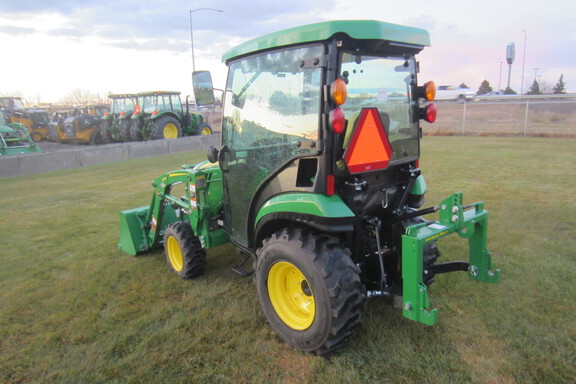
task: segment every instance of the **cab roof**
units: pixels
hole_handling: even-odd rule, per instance
[[[424,29],[372,20],[341,20],[316,23],[283,30],[268,34],[248,41],[230,50],[223,55],[222,61],[227,62],[232,59],[243,55],[276,47],[327,40],[335,34],[342,33],[356,39],[383,40],[420,47],[430,46],[430,38],[428,32]]]
[[[146,92],[139,92],[138,95],[141,96],[161,95],[167,94],[172,95],[179,95],[182,93],[178,91],[148,91]]]

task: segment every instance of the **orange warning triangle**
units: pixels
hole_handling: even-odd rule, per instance
[[[385,132],[384,127],[377,108],[363,108],[359,116],[353,132],[351,140],[344,155],[344,159],[351,173],[360,173],[373,171],[383,169],[387,167],[392,155],[392,150],[388,139]]]

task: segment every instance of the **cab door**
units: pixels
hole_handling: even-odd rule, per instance
[[[223,175],[225,224],[230,238],[239,245],[248,246],[249,228],[254,227],[255,223],[248,222],[251,212],[260,208],[255,206],[255,196],[265,183],[273,183],[276,171],[296,157],[309,156],[318,152],[309,142],[317,141],[319,128],[320,84],[322,68],[301,66],[301,62],[312,62],[323,54],[324,46],[309,46],[271,53],[242,60],[231,64],[226,89],[220,164]],[[289,192],[291,183],[283,184],[278,193]]]

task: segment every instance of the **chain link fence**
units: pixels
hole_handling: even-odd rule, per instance
[[[435,123],[431,124],[423,122],[422,126],[425,135],[457,135],[480,136],[512,136],[535,137],[576,137],[576,95],[545,95],[541,96],[517,96],[479,97],[473,100],[462,103],[443,101],[437,101],[438,115]]]

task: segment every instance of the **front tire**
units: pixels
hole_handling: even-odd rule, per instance
[[[197,132],[200,135],[212,135],[212,133],[213,133],[211,128],[208,124],[204,123],[198,127]]]
[[[340,347],[355,334],[357,328],[361,323],[361,313],[363,309],[362,285],[360,281],[359,269],[351,260],[349,250],[341,245],[335,237],[317,234],[303,229],[283,229],[264,241],[262,247],[258,249],[255,275],[258,294],[264,314],[273,330],[286,342],[299,350],[324,355]]]
[[[165,253],[168,263],[173,271],[182,279],[190,279],[198,277],[204,274],[206,270],[206,252],[202,247],[199,239],[194,233],[189,223],[183,222],[176,222],[167,226],[165,231],[164,240]]]

